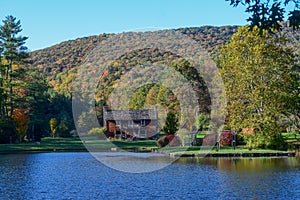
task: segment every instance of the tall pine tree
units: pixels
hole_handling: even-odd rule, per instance
[[[16,97],[14,91],[14,86],[16,86],[16,82],[13,81],[19,75],[17,72],[20,67],[24,62],[28,55],[26,51],[27,47],[24,46],[25,42],[28,38],[23,36],[19,36],[19,34],[22,30],[20,20],[17,20],[14,16],[8,15],[3,21],[3,25],[0,26],[0,53],[1,63],[0,68],[1,66],[0,74],[1,72],[0,79],[1,83],[0,84],[0,113],[1,117],[7,118],[12,116],[14,111],[15,106],[14,101]]]

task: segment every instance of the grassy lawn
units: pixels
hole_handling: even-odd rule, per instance
[[[56,149],[59,150],[83,150],[87,149],[80,138],[52,138],[48,137],[46,138],[42,138],[41,144],[33,143],[11,144],[0,144],[0,151],[11,151],[9,150],[15,151],[19,150],[32,151],[43,151]],[[97,149],[102,150],[107,150],[116,146],[123,149],[139,149],[144,150],[153,148],[157,148],[154,140],[150,140],[132,141],[114,141],[100,140],[96,140],[92,138],[85,138],[84,142],[86,143],[89,148]]]
[[[284,136],[286,140],[296,140],[294,139],[299,140],[300,140],[300,134],[298,133],[294,134],[296,133],[289,132],[291,133],[282,133],[283,137]]]
[[[196,138],[199,139],[203,139],[207,134],[211,134],[210,133],[209,131],[203,131],[199,133],[197,133]]]
[[[216,147],[207,147],[194,146],[190,147],[167,147],[159,150],[162,152],[166,153],[185,154],[196,154],[215,153],[262,153],[271,152],[269,153],[276,152],[285,152],[283,151],[266,149],[253,149],[250,151],[249,149],[242,146],[238,146],[234,151],[233,147],[221,147],[219,151],[217,151]]]
[[[79,138],[43,138],[40,144],[35,143],[31,143],[11,144],[0,144],[0,151],[19,150],[28,150],[28,151],[32,150],[36,150],[57,149],[82,149],[85,147],[84,146]]]
[[[86,148],[81,139],[76,137],[72,138],[52,138],[48,137],[46,138],[42,138],[41,144],[33,143],[11,144],[0,144],[0,152],[13,151],[53,151],[54,149],[58,150],[75,151],[85,151]],[[153,149],[158,149],[154,140],[123,141],[119,140],[113,141],[101,140],[89,137],[83,139],[85,144],[90,148],[94,150],[104,151],[108,151],[117,146],[119,148],[126,150],[149,151]],[[159,151],[165,153],[188,154],[214,153],[247,153],[280,152],[276,150],[256,149],[252,149],[251,151],[243,146],[238,146],[234,151],[233,147],[221,147],[219,151],[217,151],[216,147],[211,148],[211,147],[192,146],[188,147],[167,147],[159,149]]]

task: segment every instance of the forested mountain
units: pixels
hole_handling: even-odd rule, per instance
[[[65,98],[68,110],[64,113],[71,113],[69,103],[72,92],[72,88],[76,75],[78,67],[83,63],[85,59],[92,51],[96,47],[108,38],[114,36],[114,34],[99,34],[101,35],[81,38],[64,42],[41,50],[35,51],[30,53],[30,65],[40,72],[45,72],[48,83],[61,97]],[[103,105],[109,104],[108,97],[116,85],[118,79],[132,68],[140,64],[149,63],[165,63],[181,73],[186,78],[194,83],[193,86],[194,90],[198,92],[199,100],[199,105],[201,105],[200,112],[209,113],[210,99],[207,88],[201,77],[197,77],[193,76],[193,67],[177,55],[157,49],[139,49],[141,50],[126,53],[113,62],[108,68],[107,73],[104,77],[100,78],[96,98],[96,103],[99,109],[98,114],[100,125],[102,121],[101,117],[102,113],[101,110]],[[197,41],[203,48],[207,50],[210,55],[213,59],[217,60],[222,46],[230,41],[231,36],[237,31],[238,26],[224,26],[220,27],[204,26],[203,27],[181,28],[175,30]],[[173,93],[168,89],[158,85],[144,85],[135,92],[129,103],[129,109],[137,109],[141,108],[146,104],[159,104],[166,108],[179,111],[180,107]],[[298,52],[299,46],[300,32],[289,29],[284,25],[283,33],[288,37],[287,46],[294,48],[294,52]],[[66,107],[62,105],[59,109],[62,111]],[[121,32],[120,37],[123,37]]]
[[[104,40],[114,35],[115,34],[99,34],[101,35],[80,38],[73,40],[66,41],[56,45],[40,50],[35,51],[30,53],[33,67],[34,66],[41,70],[44,70],[49,73],[49,76],[52,76],[61,72],[68,70],[77,66],[81,63],[90,52],[92,50]],[[192,38],[199,42],[202,46],[215,55],[218,51],[224,42],[228,42],[232,34],[237,31],[237,26],[226,26],[220,27],[206,26],[201,27],[185,28],[176,29],[176,30]]]
[[[30,60],[33,62],[30,64],[40,71],[43,71],[47,73],[49,83],[58,91],[64,94],[70,92],[69,84],[74,77],[72,76],[76,70],[73,69],[80,65],[92,50],[104,40],[114,35],[112,34],[99,34],[101,35],[81,38],[64,42],[44,49],[35,51],[30,53]],[[238,27],[236,26],[223,26],[219,27],[209,26],[202,26],[204,27],[181,28],[175,30],[186,35],[195,40],[204,48],[208,51],[213,58],[217,57],[222,45],[229,41],[232,34],[236,32]],[[142,55],[146,53],[142,49],[141,51],[128,55],[122,55],[121,62],[127,60],[133,64],[141,63],[145,61],[145,59],[152,59],[152,61],[163,60],[172,60],[171,55],[164,55],[168,52],[156,52],[159,50],[152,51],[147,50],[146,58]],[[297,52],[299,48],[300,32],[298,31],[293,31],[286,26],[283,26],[283,31],[288,38],[288,45],[295,48]]]
[[[70,91],[69,84],[74,77],[75,68],[79,66],[93,49],[104,40],[114,35],[112,34],[99,34],[101,35],[81,38],[64,42],[44,49],[32,52],[30,54],[31,65],[33,66],[41,72],[46,72],[49,82],[58,92],[69,95]],[[186,35],[199,42],[199,44],[209,52],[214,58],[218,53],[223,43],[228,42],[233,33],[237,31],[237,26],[225,26],[221,27],[203,26],[204,27],[184,28],[177,29],[175,30]],[[146,58],[145,57],[145,49],[130,55],[122,55],[121,61],[127,60],[133,64],[144,62],[147,59],[152,59],[153,61],[164,60],[173,60],[172,56],[166,52],[157,52],[158,50],[151,51],[147,50]]]

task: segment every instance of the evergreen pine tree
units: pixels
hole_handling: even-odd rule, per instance
[[[0,26],[0,56],[1,60],[0,81],[1,81],[0,86],[0,101],[1,108],[0,112],[1,116],[10,117],[12,116],[15,108],[14,101],[15,97],[14,88],[15,84],[14,79],[19,75],[17,72],[20,65],[24,63],[25,60],[28,56],[27,49],[24,45],[27,37],[17,35],[22,31],[20,20],[18,20],[14,17],[10,15],[6,17],[3,21],[3,25]]]

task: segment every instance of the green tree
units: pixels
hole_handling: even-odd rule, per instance
[[[4,86],[5,75],[6,69],[5,71],[5,66],[2,62],[3,53],[3,49],[0,44],[0,116],[3,118],[4,117],[6,112],[5,111],[5,99],[6,101]]]
[[[198,131],[202,131],[209,128],[210,124],[209,118],[208,118],[206,114],[202,113],[200,113],[196,118],[196,124],[195,124]]]
[[[164,127],[163,126],[162,131],[166,134],[170,135],[171,134],[175,134],[179,127],[178,121],[178,117],[174,111],[169,111],[167,114],[166,121]]]
[[[49,119],[50,121],[49,110],[50,105],[49,96],[49,90],[50,88],[45,78],[44,74],[37,71],[30,71],[29,74],[28,86],[26,89],[26,98],[27,106],[29,109],[30,122],[29,127],[27,138],[34,140],[40,140],[41,137],[49,131]]]
[[[170,89],[163,85],[160,85],[160,87],[157,94],[157,103],[160,104],[166,108],[170,109],[171,110],[179,111],[180,110],[179,106],[179,102],[176,97]]]
[[[208,89],[206,84],[202,77],[200,75],[196,68],[193,67],[187,60],[181,59],[177,59],[177,60],[171,63],[171,67],[173,68],[186,78],[192,86],[194,91],[197,91],[197,97],[198,99],[200,112],[209,113],[210,111],[209,109],[211,104]]]
[[[71,122],[72,124],[70,117],[68,115],[64,115],[61,120],[58,129],[59,127],[59,133],[60,137],[70,137],[71,135],[70,136],[71,126]]]
[[[133,94],[130,100],[129,105],[130,108],[135,110],[140,109],[142,109],[144,107],[146,99],[146,97],[149,91],[153,86],[153,84],[146,84],[137,89]]]
[[[247,19],[251,24],[251,29],[258,27],[262,30],[267,30],[271,31],[277,30],[281,30],[280,22],[284,21],[284,15],[289,9],[293,4],[294,10],[289,11],[289,25],[294,29],[298,29],[300,26],[300,9],[299,11],[300,3],[298,0],[225,0],[230,2],[230,5],[236,7],[240,5],[246,6],[246,12],[252,15]]]
[[[14,142],[18,139],[17,136],[16,131],[15,124],[13,120],[9,118],[8,119],[2,118],[0,118],[0,144],[5,144]]]
[[[159,85],[154,85],[149,91],[146,97],[146,98],[145,102],[150,105],[154,105],[158,102],[156,102],[157,100],[157,96],[159,88]]]
[[[67,125],[68,126],[66,130],[69,130],[67,131],[65,132],[65,136],[68,136],[69,132],[68,131],[70,131],[74,129],[74,123],[72,123],[72,109],[71,100],[65,96],[58,93],[51,88],[49,90],[49,103],[50,105],[48,107],[50,118],[56,118],[58,122],[62,122],[62,121],[65,117],[67,120],[66,126]],[[61,131],[59,130],[58,131],[61,135]]]
[[[292,72],[292,76],[293,84],[290,85],[291,91],[291,95],[295,96],[294,97],[292,102],[290,102],[290,111],[291,115],[289,118],[290,126],[292,126],[300,130],[300,89],[300,70],[299,61],[298,61],[296,66],[293,68]]]
[[[253,31],[249,31],[248,27],[241,27],[232,37],[230,43],[223,47],[219,61],[228,99],[228,114],[227,119],[231,128],[238,130],[244,128],[253,129],[255,137],[251,137],[251,141],[255,146],[264,147],[269,147],[274,139],[278,137],[279,128],[278,123],[280,119],[287,114],[290,104],[293,100],[292,90],[296,90],[289,87],[293,85],[291,77],[291,70],[294,63],[294,56],[291,50],[283,45],[285,41],[284,37],[275,37],[266,31],[261,34],[258,28],[254,28]]]
[[[0,61],[2,62],[1,67],[2,68],[0,72],[1,74],[1,95],[1,114],[7,117],[11,117],[13,114],[15,106],[14,101],[16,97],[14,90],[14,87],[18,84],[13,80],[21,74],[16,72],[20,65],[24,64],[25,60],[28,56],[27,49],[28,48],[24,46],[25,42],[28,38],[23,36],[19,36],[19,34],[22,30],[20,20],[17,20],[14,16],[9,15],[3,21],[3,25],[0,26],[0,54],[1,58]]]

